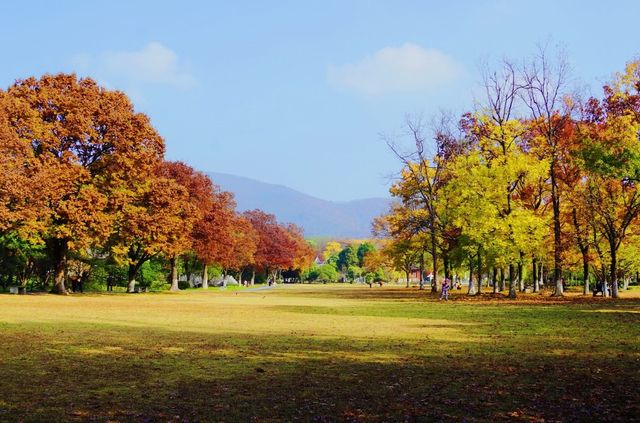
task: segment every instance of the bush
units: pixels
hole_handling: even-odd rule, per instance
[[[153,290],[160,290],[164,289],[167,280],[162,261],[153,259],[146,262],[140,268],[137,278],[139,286],[143,288],[149,288]]]

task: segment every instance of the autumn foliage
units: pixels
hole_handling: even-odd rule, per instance
[[[67,263],[70,259],[89,261],[99,259],[126,267],[128,288],[133,292],[141,267],[151,259],[162,258],[170,262],[172,289],[178,289],[177,264],[181,256],[194,252],[206,266],[214,264],[225,269],[243,270],[247,268],[280,269],[306,263],[295,254],[308,254],[299,245],[306,244],[301,233],[271,220],[275,232],[288,234],[269,240],[268,246],[261,245],[254,223],[236,212],[232,194],[220,191],[206,175],[180,162],[169,162],[164,160],[164,142],[145,115],[135,111],[129,99],[121,92],[104,89],[88,78],[78,78],[72,74],[59,74],[19,80],[5,91],[0,91],[0,164],[3,169],[0,179],[0,243],[4,247],[3,265],[12,265],[7,276],[13,284],[24,284],[31,274],[44,286],[51,283],[55,292],[66,293]],[[260,247],[259,262],[255,257]]]
[[[456,279],[462,274],[469,282],[469,293],[481,293],[483,287],[491,286],[494,293],[508,287],[510,297],[529,289],[536,293],[546,286],[554,296],[562,296],[566,280],[580,279],[584,294],[589,294],[594,282],[599,290],[617,297],[619,281],[626,287],[631,279],[639,279],[640,190],[640,61],[632,62],[604,88],[602,98],[581,98],[571,93],[567,85],[567,67],[561,56],[553,61],[542,49],[534,59],[520,68],[506,61],[498,71],[487,71],[484,77],[485,101],[473,112],[466,113],[458,119],[445,114],[432,125],[433,143],[428,139],[426,126],[421,120],[408,120],[406,132],[414,149],[404,152],[394,140],[386,140],[403,165],[399,179],[392,186],[391,193],[398,201],[387,214],[375,221],[374,230],[393,241],[386,250],[398,270],[419,269],[421,275],[433,270],[433,290],[443,278]]]

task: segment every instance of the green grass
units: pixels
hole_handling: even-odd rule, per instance
[[[640,416],[640,301],[637,290],[619,301],[574,297],[560,302],[534,294],[514,302],[490,297],[468,299],[459,295],[454,301],[440,302],[417,290],[396,287],[328,286],[280,286],[273,290],[253,292],[232,289],[156,294],[93,294],[65,296],[39,295],[18,296],[0,295],[0,421],[259,421],[484,421],[509,420],[604,421],[631,420]]]

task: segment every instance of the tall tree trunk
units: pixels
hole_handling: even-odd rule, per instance
[[[554,296],[563,296],[562,276],[561,235],[560,208],[560,202],[556,177],[556,172],[557,158],[553,157],[550,168],[553,217],[554,245],[554,266],[553,281],[556,288]]]
[[[494,265],[493,270],[492,282],[493,286],[493,292],[495,295],[498,291],[498,279],[497,275],[498,271],[496,267]]]
[[[410,270],[406,269],[405,268],[406,282],[406,288],[409,288],[410,286]]]
[[[252,268],[252,274],[250,283],[252,287],[253,286],[255,282],[255,278],[256,272],[255,268]]]
[[[501,267],[500,270],[499,290],[501,292],[505,290],[505,272],[503,267]]]
[[[611,260],[610,267],[611,291],[611,295],[614,299],[619,297],[618,289],[617,270],[617,249],[614,241],[610,241],[610,256]]]
[[[540,289],[540,286],[544,286],[544,274],[545,270],[544,265],[543,263],[540,263],[539,270],[538,274],[539,278],[538,284]]]
[[[582,251],[583,267],[583,295],[589,295],[590,291],[589,282],[589,267],[588,248]]]
[[[173,255],[170,260],[171,274],[171,284],[170,291],[179,291],[178,281],[177,260],[176,255]]]
[[[532,259],[532,274],[533,292],[537,292],[539,291],[539,287],[537,277],[537,266],[538,268],[537,262],[537,258],[534,256]]]
[[[630,277],[625,275],[624,281],[623,290],[628,290],[629,286]]]
[[[524,292],[525,288],[525,284],[523,272],[523,253],[520,253],[520,259],[519,259],[517,267],[518,275],[519,288],[520,292]]]
[[[601,258],[601,269],[603,288],[603,297],[607,297],[611,294],[607,286],[608,280],[607,281],[607,276],[608,276],[605,263],[604,263]]]
[[[478,272],[477,273],[477,290],[476,295],[480,295],[482,290],[482,263],[481,252],[481,248],[478,248],[477,265]]]
[[[424,253],[425,255],[424,249],[421,253],[420,258],[419,270],[420,274],[419,279],[419,289],[422,290],[424,289]]]
[[[202,287],[203,289],[207,289],[209,288],[208,279],[208,266],[206,262],[205,262],[203,267],[202,283]]]
[[[444,253],[442,254],[443,260],[443,266],[444,274],[445,278],[450,280],[451,282],[451,264],[450,262],[448,253]]]
[[[515,299],[517,297],[516,290],[516,285],[514,279],[514,277],[515,269],[513,264],[509,264],[509,298]]]
[[[474,265],[473,267],[473,258],[470,254],[469,257],[469,273],[468,290],[467,294],[469,295],[473,295],[474,293],[473,278]]]
[[[434,230],[435,224],[433,217],[431,220],[431,252],[433,264],[433,277],[431,283],[431,293],[437,293],[437,246],[435,228]]]

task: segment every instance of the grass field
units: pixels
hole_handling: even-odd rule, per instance
[[[154,294],[21,295],[0,295],[0,421],[223,421],[230,422],[315,421],[482,421],[511,420],[534,421],[618,421],[640,419],[640,296],[638,290],[617,301],[577,297],[556,301],[537,295],[522,296],[517,302],[487,297],[469,299],[460,295],[445,304],[416,289],[351,286],[279,286],[275,289],[256,292],[217,290]]]

